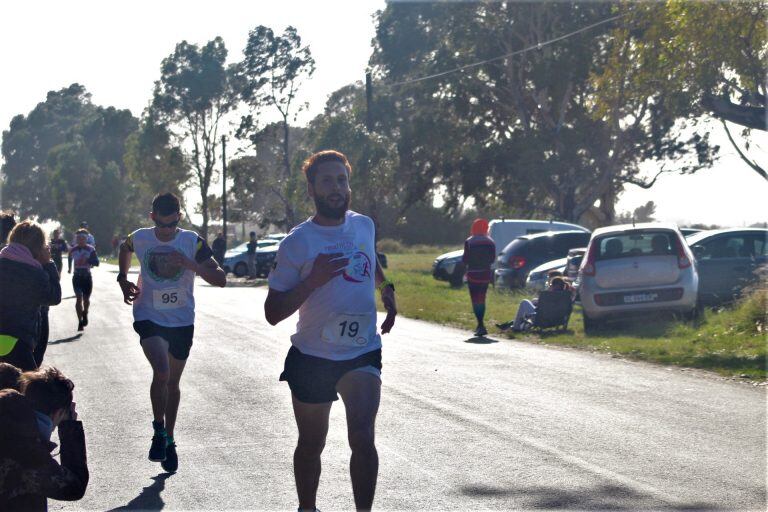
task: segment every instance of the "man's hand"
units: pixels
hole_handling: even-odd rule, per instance
[[[179,251],[176,251],[169,254],[168,260],[171,264],[182,267],[186,269],[198,273],[198,264],[194,261],[187,257]]]
[[[140,294],[140,290],[135,284],[131,282],[125,279],[119,282],[124,298],[124,302],[129,305],[133,303]]]
[[[382,289],[381,294],[382,303],[387,313],[386,317],[381,326],[381,330],[382,334],[386,334],[390,332],[395,322],[395,318],[397,314],[397,310],[394,290],[391,286],[387,286]]]
[[[333,254],[319,254],[314,261],[312,269],[308,277],[304,282],[310,289],[314,290],[324,285],[332,279],[343,272],[349,263],[349,259],[342,257],[342,253],[335,253]]]

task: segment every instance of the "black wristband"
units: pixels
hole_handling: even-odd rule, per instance
[[[117,275],[117,282],[120,282],[124,280],[127,280],[127,277],[126,273],[122,272],[119,272]]]

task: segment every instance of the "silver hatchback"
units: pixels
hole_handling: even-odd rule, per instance
[[[599,229],[593,233],[585,257],[579,270],[579,293],[582,305],[585,331],[593,329],[601,320],[640,313],[669,312],[693,315],[696,311],[698,287],[698,277],[692,253],[676,225],[661,223],[612,226]]]

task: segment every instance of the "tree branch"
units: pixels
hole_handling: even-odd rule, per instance
[[[768,172],[756,163],[752,161],[750,161],[737,145],[732,136],[728,128],[725,120],[721,120],[724,127],[729,140],[741,158],[756,172],[764,179],[768,181]]]

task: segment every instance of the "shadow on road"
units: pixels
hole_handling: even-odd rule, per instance
[[[460,491],[463,495],[480,498],[515,498],[514,508],[556,510],[666,510],[677,511],[688,510],[705,511],[724,510],[713,505],[699,502],[689,503],[669,503],[652,495],[640,492],[629,487],[612,484],[603,484],[591,488],[569,489],[541,486],[521,488],[501,488],[481,485],[461,487]]]
[[[157,511],[162,510],[165,504],[162,499],[161,494],[165,486],[165,481],[173,474],[169,473],[161,473],[156,476],[151,478],[155,482],[151,485],[143,488],[139,495],[124,506],[112,509],[107,512],[130,511],[136,510]]]
[[[484,344],[498,343],[498,340],[497,340],[483,336],[477,336],[464,340],[465,343]]]
[[[75,341],[81,338],[83,334],[84,333],[79,333],[71,337],[63,338],[51,341],[48,342],[48,345],[52,345],[64,343],[67,343]]]

